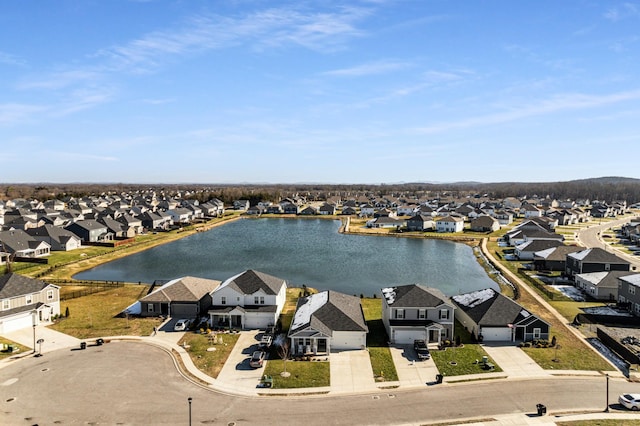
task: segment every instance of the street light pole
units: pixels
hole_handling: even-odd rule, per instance
[[[189,411],[189,426],[193,425],[192,424],[192,415],[191,411],[192,397],[188,397]]]
[[[33,336],[33,352],[35,355],[36,351],[36,336],[37,316],[37,311],[35,310],[33,311],[32,312],[32,316]]]
[[[610,378],[609,374],[606,374],[606,407],[604,411],[607,412],[609,412],[609,378]]]

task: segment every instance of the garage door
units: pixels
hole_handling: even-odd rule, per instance
[[[171,316],[174,318],[195,318],[197,315],[197,304],[191,304],[171,303]]]
[[[32,327],[32,318],[30,312],[25,315],[5,319],[0,322],[0,333],[8,333],[13,331],[22,329]]]
[[[392,341],[397,344],[413,344],[414,340],[426,340],[426,330],[422,329],[416,330],[400,330],[396,329],[392,331],[393,334]]]
[[[512,341],[512,329],[507,327],[502,327],[490,328],[484,327],[482,329],[483,341]]]
[[[264,329],[270,325],[274,325],[273,316],[268,314],[247,313],[245,314],[244,327],[247,329]]]

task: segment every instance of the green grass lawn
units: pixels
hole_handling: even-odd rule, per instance
[[[184,344],[189,345],[187,351],[195,366],[200,370],[211,377],[216,378],[220,372],[229,355],[234,347],[240,335],[236,333],[227,334],[223,333],[217,335],[218,342],[214,343],[208,339],[210,336],[195,332],[187,332],[178,344]],[[206,351],[211,347],[215,348],[215,351]]]
[[[492,370],[484,370],[482,364],[475,361],[481,361],[483,356],[487,355],[483,348],[477,344],[465,344],[460,347],[450,347],[445,350],[437,350],[431,352],[433,359],[441,374],[448,376],[455,376],[471,374],[477,374],[493,372],[501,372],[502,370],[498,365],[494,363],[496,369]]]
[[[61,303],[61,312],[65,314],[67,307],[69,311],[69,317],[60,320],[51,326],[52,329],[83,339],[97,337],[124,335],[131,335],[138,336],[151,334],[154,326],[158,326],[162,321],[158,318],[128,318],[115,317],[127,307],[146,294],[148,286],[126,285],[120,287],[66,301]]]
[[[264,374],[269,375],[273,377],[273,389],[302,388],[323,387],[330,386],[330,366],[329,362],[321,361],[294,361],[290,360],[286,362],[286,371],[291,375],[288,377],[282,377],[280,373],[283,372],[285,367],[283,361],[279,359],[267,360]]]
[[[379,381],[398,381],[397,372],[387,343],[388,339],[387,334],[382,321],[382,303],[381,299],[375,298],[362,298],[361,303],[369,331],[367,335],[367,344],[374,377]]]
[[[30,351],[33,349],[21,345],[17,343],[7,339],[0,337],[0,349],[5,344],[12,345],[18,350],[14,350],[14,352],[8,352],[0,351],[0,360],[10,357],[14,355],[23,353],[26,351]]]

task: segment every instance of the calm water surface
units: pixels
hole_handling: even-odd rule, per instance
[[[247,269],[254,269],[286,279],[292,285],[299,286],[303,284],[323,290],[335,290],[350,294],[371,296],[383,287],[416,283],[438,288],[448,295],[490,287],[498,289],[475,259],[471,248],[463,244],[437,240],[346,235],[337,233],[341,222],[318,219],[247,219],[233,222],[189,237],[111,262],[78,274],[73,278],[152,283],[155,279],[171,279],[189,275],[193,276],[223,280]]]

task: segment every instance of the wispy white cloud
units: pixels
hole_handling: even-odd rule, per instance
[[[11,125],[30,120],[32,116],[43,113],[48,108],[37,105],[14,103],[9,103],[5,104],[0,104],[0,125]]]
[[[610,8],[603,14],[604,18],[612,22],[617,22],[624,19],[636,17],[640,17],[640,7],[637,3],[626,2],[619,6]]]
[[[80,84],[90,83],[92,84],[98,81],[104,77],[102,73],[98,71],[85,68],[86,69],[71,69],[64,71],[54,72],[44,75],[36,76],[32,76],[17,84],[17,88],[23,90],[37,89],[56,90],[62,89]]]
[[[183,25],[173,29],[153,32],[125,44],[109,47],[98,52],[96,56],[108,58],[111,62],[111,66],[137,72],[147,72],[171,57],[207,50],[222,49],[242,45],[257,49],[263,49],[267,47],[283,47],[289,45],[297,45],[316,50],[335,50],[349,38],[363,34],[354,25],[370,13],[369,9],[350,7],[330,12],[307,12],[293,8],[270,9],[253,13],[242,17],[227,17],[215,15],[202,15],[190,18]]]
[[[322,74],[332,76],[342,76],[355,77],[378,74],[382,74],[403,69],[412,66],[412,64],[408,62],[384,61],[379,61],[358,65],[353,67],[333,70],[325,72]]]
[[[605,95],[568,94],[555,96],[549,99],[533,104],[513,108],[507,111],[480,116],[464,118],[458,121],[444,122],[417,129],[419,133],[427,134],[442,133],[450,130],[475,127],[481,127],[516,121],[521,119],[564,111],[592,108],[613,104],[626,101],[640,99],[640,90],[634,90],[632,91],[622,92]]]
[[[22,66],[26,65],[26,62],[22,59],[14,55],[10,54],[9,53],[0,51],[0,64],[3,64],[15,66]]]

